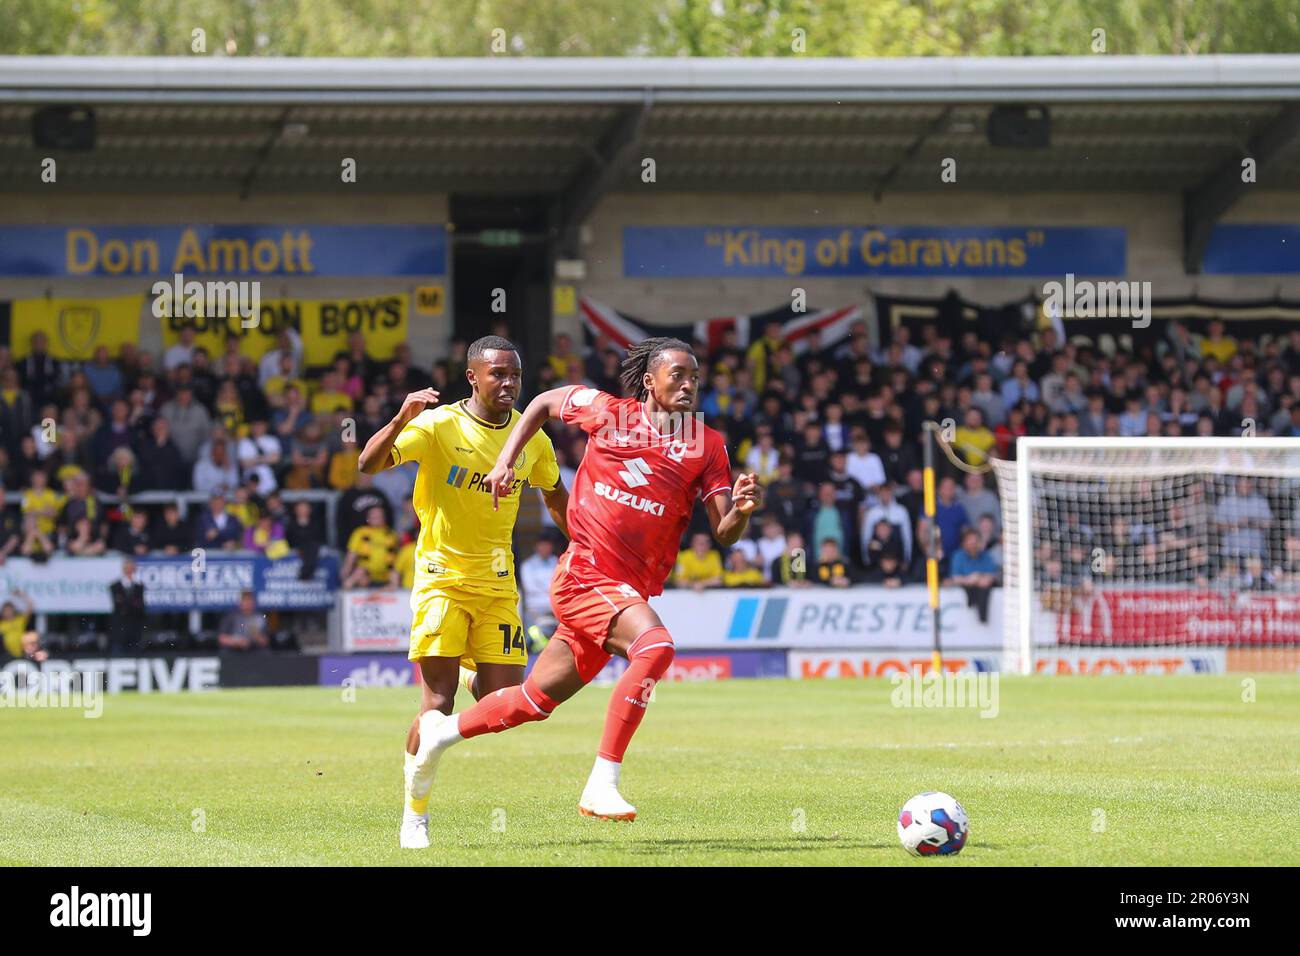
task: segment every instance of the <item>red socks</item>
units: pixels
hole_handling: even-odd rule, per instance
[[[633,736],[643,717],[655,684],[666,674],[674,658],[674,645],[666,628],[658,626],[648,629],[633,641],[628,650],[629,665],[616,684],[608,708],[606,721],[598,755],[603,759],[620,763]],[[483,698],[457,718],[457,732],[466,739],[488,733],[495,733],[528,722],[546,719],[558,704],[540,690],[530,675],[523,684],[502,689]]]
[[[458,716],[458,729],[462,738],[471,738],[482,734],[499,732],[526,722],[546,719],[557,704],[538,688],[530,676],[523,684],[509,687],[488,695]]]
[[[616,684],[608,708],[605,726],[598,754],[603,759],[620,763],[632,738],[644,715],[654,686],[667,672],[673,660],[675,651],[671,636],[665,627],[659,626],[648,629],[636,638],[628,648],[628,666]]]

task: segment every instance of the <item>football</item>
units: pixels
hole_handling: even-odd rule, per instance
[[[966,811],[951,795],[937,791],[926,791],[905,802],[898,816],[897,830],[900,841],[909,853],[920,856],[941,855],[952,855],[960,852],[968,839],[969,823]]]

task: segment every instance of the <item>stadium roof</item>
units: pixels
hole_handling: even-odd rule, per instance
[[[1101,99],[1143,99],[1160,102],[1214,99],[1284,100],[1300,98],[1300,56],[1216,56],[826,59],[797,57],[718,59],[696,58],[525,58],[424,59],[173,57],[0,57],[0,99],[32,99],[51,93],[107,102],[195,101],[196,93],[203,102],[377,102],[398,103],[493,102],[516,103],[638,102],[647,90],[664,103],[806,102],[991,102],[1031,98],[1040,102],[1097,101]]]
[[[955,156],[964,189],[1000,191],[1102,191],[1182,192],[1188,204],[1189,231],[1202,230],[1240,195],[1240,160],[1248,154],[1259,162],[1259,181],[1275,189],[1300,189],[1300,56],[824,59],[794,57],[771,59],[292,59],[201,56],[175,58],[0,57],[0,191],[32,191],[41,156],[32,139],[32,113],[51,103],[94,107],[99,135],[94,149],[61,164],[59,183],[76,190],[281,193],[338,189],[341,157],[358,159],[358,182],[350,190],[552,196],[564,224],[580,221],[606,191],[638,189],[642,157],[654,157],[658,187],[675,190],[883,192],[940,190],[939,160]],[[1051,112],[1051,144],[1039,149],[991,147],[985,132],[990,109],[999,104],[1043,105]]]

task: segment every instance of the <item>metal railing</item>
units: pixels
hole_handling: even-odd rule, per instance
[[[286,504],[291,506],[298,501],[308,501],[314,504],[324,503],[326,512],[325,519],[326,545],[333,548],[341,547],[336,538],[336,521],[338,502],[341,492],[321,489],[297,490],[279,489],[278,494]],[[177,492],[161,491],[149,491],[127,496],[125,503],[134,506],[159,506],[167,504],[177,504],[182,522],[190,519],[190,508],[195,505],[202,507],[211,498],[208,493],[192,491]],[[105,504],[122,505],[122,496],[98,493],[96,498]]]

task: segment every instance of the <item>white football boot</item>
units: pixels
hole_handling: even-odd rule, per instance
[[[636,808],[625,800],[614,786],[601,786],[593,787],[589,785],[584,791],[580,799],[579,810],[581,815],[605,820],[630,821],[636,819]]]
[[[432,709],[419,717],[420,741],[415,758],[406,768],[406,796],[413,794],[427,796],[433,787],[438,763],[445,747],[438,746],[439,736],[437,729],[450,717]],[[429,847],[428,828],[428,814],[418,814],[406,804],[404,808],[400,837],[401,848],[423,849]]]
[[[407,805],[404,809],[400,835],[400,847],[404,849],[426,849],[430,846],[428,831],[428,814],[418,814]]]
[[[598,756],[579,802],[579,810],[582,815],[606,820],[631,821],[636,818],[636,808],[625,800],[618,791],[618,784],[621,772],[621,764],[602,758]]]

